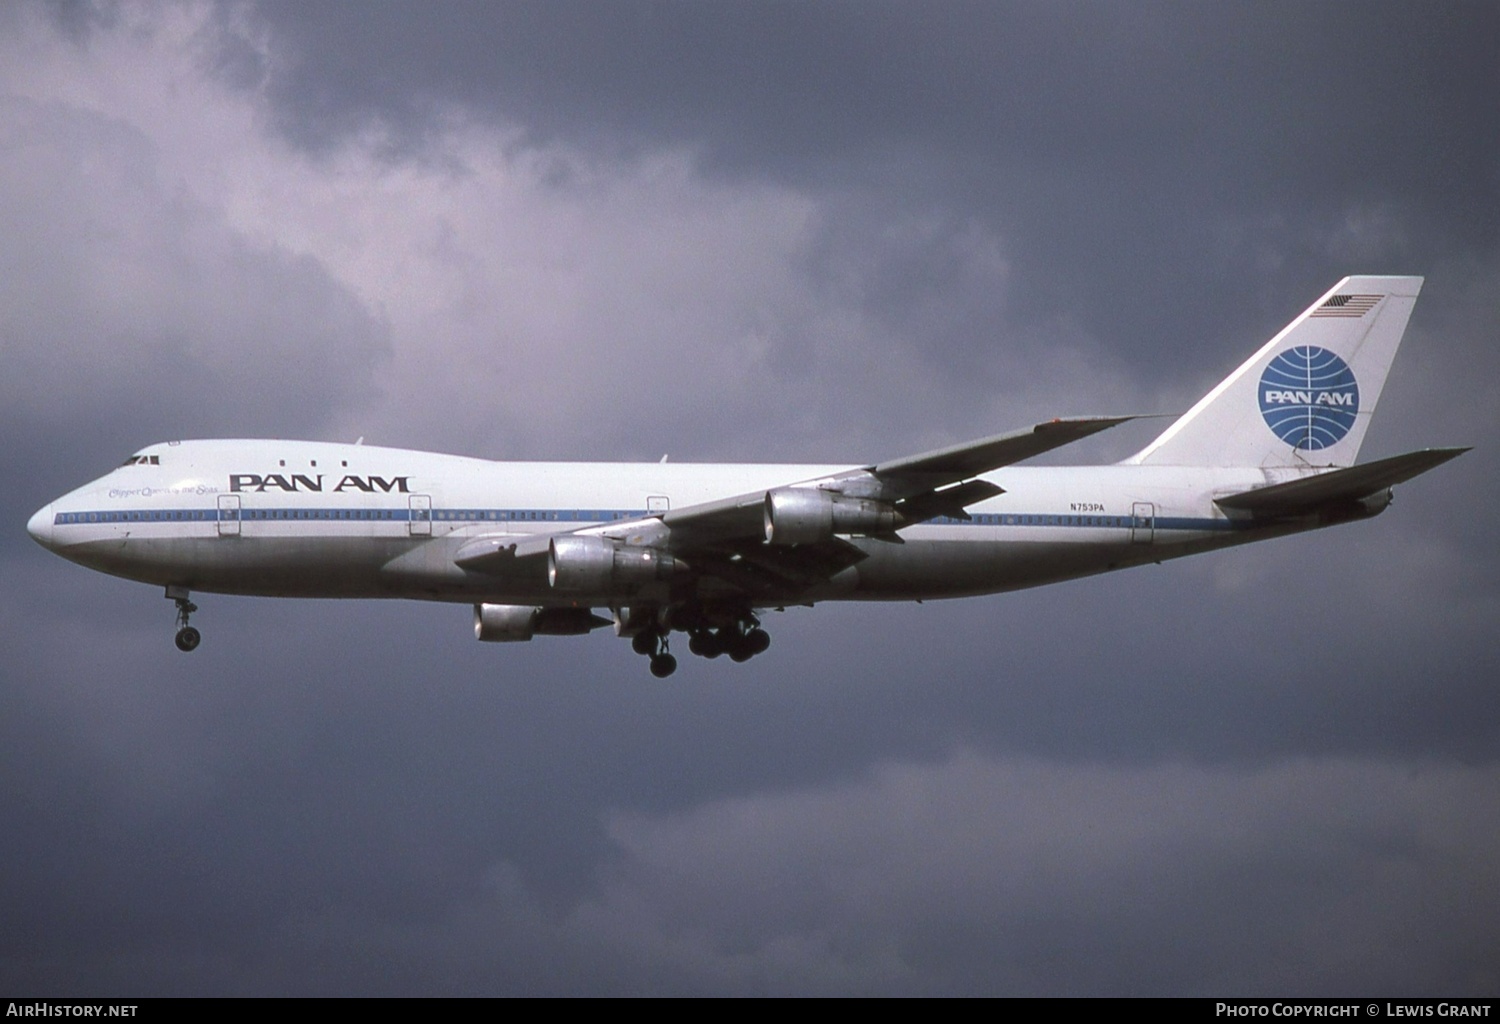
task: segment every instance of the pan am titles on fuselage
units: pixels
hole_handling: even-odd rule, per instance
[[[478,640],[527,641],[538,635],[579,635],[610,624],[664,677],[676,669],[668,637],[684,631],[692,654],[743,661],[769,648],[765,611],[832,600],[919,600],[1009,591],[1367,518],[1387,507],[1391,488],[1462,453],[1462,448],[1425,449],[1358,465],[1355,459],[1423,281],[1417,277],[1365,277],[1340,281],[1134,457],[1114,465],[1037,468],[1016,463],[1122,423],[1130,416],[1062,419],[922,454],[864,465],[509,463],[371,446],[273,440],[199,440],[150,445],[106,475],[55,500],[32,516],[27,529],[41,545],[83,566],[162,587],[177,607],[176,646],[187,652],[199,646],[192,592],[291,597],[409,598],[471,604]]]

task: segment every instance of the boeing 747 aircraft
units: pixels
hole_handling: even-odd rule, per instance
[[[769,647],[763,612],[831,600],[922,600],[1010,591],[1367,518],[1386,509],[1394,486],[1461,454],[1465,448],[1426,449],[1358,465],[1354,463],[1423,279],[1361,276],[1342,280],[1135,456],[1115,465],[1039,468],[1014,464],[1113,426],[1131,417],[1061,419],[927,453],[863,465],[510,463],[354,444],[267,440],[172,441],[139,450],[113,471],[41,508],[28,522],[28,532],[47,549],[89,568],[163,587],[178,609],[176,645],[192,652],[202,637],[189,622],[193,591],[281,597],[411,598],[472,604],[475,634],[482,641],[526,641],[537,635],[580,634],[612,624],[661,678],[676,670],[668,636],[685,631],[693,654],[744,661]]]

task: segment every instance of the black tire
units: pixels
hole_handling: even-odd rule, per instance
[[[721,629],[705,635],[707,643],[704,646],[703,656],[710,659],[718,658],[727,651],[727,636]]]
[[[769,635],[764,629],[754,628],[745,635],[745,643],[747,648],[754,656],[764,652],[769,648],[771,641]]]
[[[674,656],[668,653],[664,653],[651,657],[650,668],[653,675],[658,678],[665,678],[673,674],[677,667],[677,662]]]
[[[655,632],[643,631],[632,636],[632,648],[637,654],[646,655],[652,655],[656,653],[658,641]]]
[[[190,626],[185,626],[176,632],[175,643],[179,651],[190,652],[196,649],[201,642],[201,635],[199,630]]]

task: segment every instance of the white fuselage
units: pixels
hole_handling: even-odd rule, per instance
[[[759,611],[827,600],[925,600],[1016,590],[1368,517],[1389,504],[1392,487],[1462,454],[1463,448],[1425,449],[1357,465],[1358,451],[1422,283],[1417,277],[1347,276],[1129,460],[1112,466],[1045,468],[1016,465],[1129,420],[1122,416],[1058,418],[1013,431],[867,465],[511,463],[358,445],[253,439],[170,442],[141,450],[113,472],[56,500],[31,518],[27,531],[47,549],[97,570],[162,586],[177,606],[177,648],[195,651],[202,634],[189,624],[192,591],[291,597],[400,597],[474,604],[475,638],[492,642],[526,641],[537,635],[579,635],[612,623],[661,678],[676,670],[669,634],[686,632],[691,654],[742,661],[769,649]]]
[[[516,559],[510,568],[473,571],[455,564],[455,552],[478,536],[544,534],[640,519],[655,513],[832,475],[848,466],[657,463],[634,464],[503,462],[370,446],[296,441],[225,440],[172,442],[144,449],[132,462],[52,502],[27,527],[42,544],[75,562],[128,579],[198,591],[271,596],[415,598],[458,602],[615,607],[630,600],[620,593],[559,595],[550,586],[543,559]],[[1261,526],[1229,517],[1213,498],[1285,480],[1299,471],[1114,465],[1064,468],[1008,467],[982,476],[1006,492],[969,507],[969,521],[946,517],[902,529],[901,542],[858,536],[847,538],[868,556],[824,580],[758,596],[757,607],[832,599],[901,600],[953,597],[1016,589],[1165,559],[1323,525],[1316,518]]]

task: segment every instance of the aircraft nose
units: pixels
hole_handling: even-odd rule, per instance
[[[41,545],[50,549],[52,546],[54,517],[53,506],[49,504],[36,512],[29,520],[27,524],[27,532]]]

